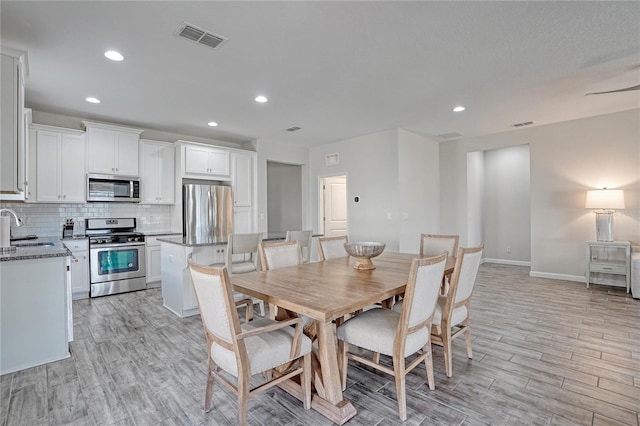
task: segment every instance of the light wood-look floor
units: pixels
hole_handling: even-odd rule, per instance
[[[453,378],[446,378],[441,348],[433,346],[436,390],[428,390],[423,365],[407,376],[408,425],[640,425],[640,300],[631,299],[622,289],[593,285],[589,290],[579,283],[530,278],[528,268],[483,264],[479,274],[471,306],[474,360],[467,360],[463,340],[454,342]],[[205,341],[199,316],[181,320],[161,306],[161,290],[157,289],[74,302],[75,340],[72,344],[72,358],[0,377],[0,424],[13,425],[201,425],[235,425],[236,413],[235,398],[220,387],[216,388],[213,411],[206,415],[203,410],[206,361]],[[399,424],[393,378],[352,363],[345,397],[352,401],[359,413],[347,425],[378,425]],[[301,403],[277,388],[249,400],[249,422],[254,425],[328,425],[329,421],[313,410],[304,411]]]

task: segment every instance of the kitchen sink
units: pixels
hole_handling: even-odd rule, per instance
[[[54,242],[25,242],[23,243],[17,243],[13,244],[14,246],[18,248],[39,247],[49,247],[54,246]]]

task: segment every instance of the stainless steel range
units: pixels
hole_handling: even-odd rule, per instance
[[[145,289],[146,288],[145,239],[143,233],[135,232],[136,224],[136,218],[93,218],[86,220],[85,234],[89,239],[90,263],[90,297],[95,297]]]

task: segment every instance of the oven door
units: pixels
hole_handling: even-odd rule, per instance
[[[105,244],[97,246],[90,247],[90,280],[92,284],[133,278],[145,277],[146,270],[145,261],[145,248],[144,244]]]

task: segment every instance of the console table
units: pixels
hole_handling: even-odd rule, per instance
[[[586,241],[586,254],[587,266],[585,275],[587,289],[590,283],[622,287],[625,287],[628,294],[630,287],[630,260],[631,244],[627,241],[614,241],[610,242],[598,241]]]

